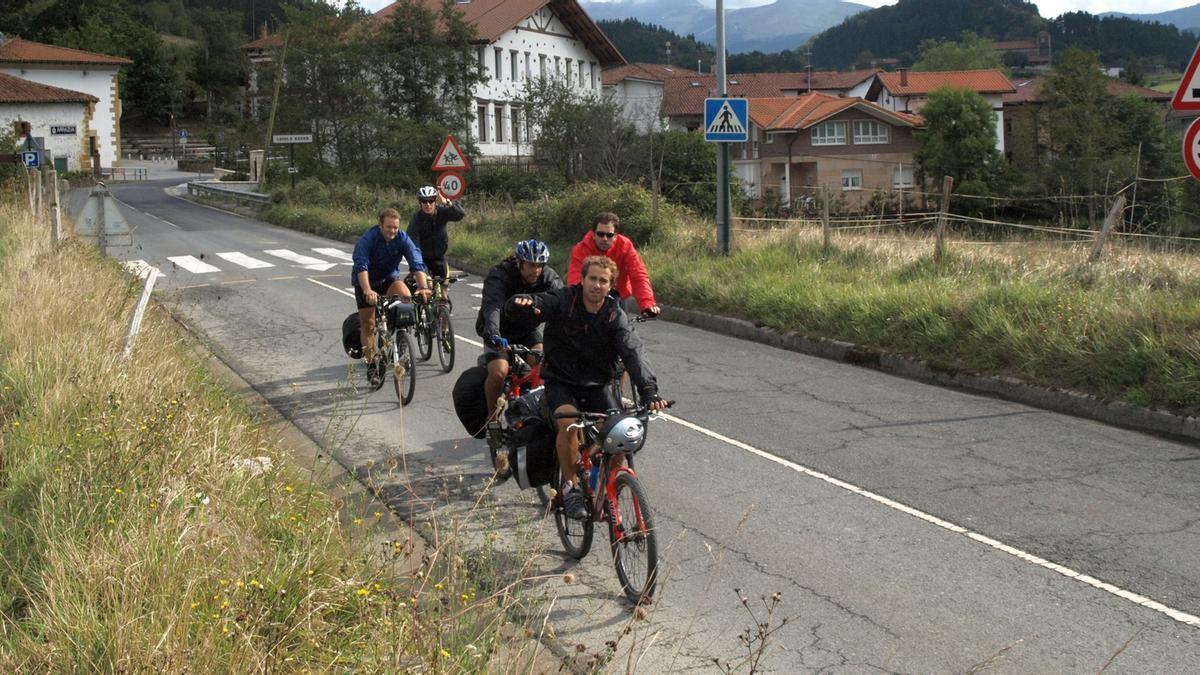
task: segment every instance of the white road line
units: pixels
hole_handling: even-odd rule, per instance
[[[196,274],[204,274],[222,271],[216,267],[204,262],[193,256],[188,255],[186,256],[174,256],[166,258],[183,269]]]
[[[313,247],[313,251],[326,256],[344,261],[352,261],[352,255],[339,249],[327,247]]]
[[[472,296],[470,297],[478,298],[482,298],[482,294],[480,293],[474,293],[470,295]]]
[[[1026,562],[1057,573],[1165,615],[1178,622],[1195,627],[1200,627],[1200,617],[1177,610],[1156,601],[1039,557],[963,527],[818,471],[808,468],[669,414],[661,413],[663,418],[777,464],[891,508],[1015,557]]]
[[[473,288],[482,289],[485,285],[481,282],[471,282],[473,283],[468,283],[469,286]]]
[[[139,278],[145,279],[152,270],[157,272],[157,268],[153,267],[143,260],[139,259],[122,262],[122,265],[125,269]]]
[[[1200,617],[1170,607],[1154,600],[1052,562],[968,529],[883,496],[871,492],[853,484],[793,462],[667,413],[660,413],[662,418],[735,447],[804,475],[817,479],[895,510],[904,513],[1032,564],[1080,582],[1146,608],[1160,613],[1177,622],[1200,628]],[[457,334],[457,340],[482,348],[483,343]],[[348,296],[354,294],[311,279],[315,283]]]
[[[254,269],[274,267],[273,263],[254,258],[240,252],[218,252],[216,255],[228,261],[249,269]]]
[[[180,230],[179,226],[156,215],[136,208],[121,200],[119,198],[113,197],[114,200],[123,206],[129,209],[160,221],[168,225]]]
[[[352,297],[355,295],[352,291],[345,290],[325,283],[312,278],[307,278],[308,281],[338,293]]]
[[[263,251],[270,255],[301,265],[326,265],[328,261],[296,253],[288,249],[273,249]]]

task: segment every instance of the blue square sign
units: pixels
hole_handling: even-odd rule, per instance
[[[707,98],[705,102],[704,129],[705,141],[722,142],[746,142],[749,136],[748,131],[749,126],[748,117],[748,100],[743,98]]]
[[[23,166],[26,168],[39,168],[40,164],[40,154],[36,151],[26,151],[20,153]]]

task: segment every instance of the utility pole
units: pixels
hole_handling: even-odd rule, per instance
[[[273,94],[267,132],[264,144],[263,168],[261,172],[259,186],[260,190],[265,181],[267,164],[269,160],[269,149],[272,143],[274,127],[279,98],[280,86],[284,76],[285,58],[289,40],[285,32],[283,45],[279,54],[279,59],[275,71],[275,81],[273,85]]]
[[[729,156],[728,143],[717,143],[717,212],[716,216],[718,247],[722,254],[729,255],[731,246],[730,237],[730,199],[728,179]],[[727,98],[724,0],[716,0],[716,78],[718,82],[717,95],[721,98]]]

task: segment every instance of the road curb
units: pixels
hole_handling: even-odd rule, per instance
[[[712,315],[680,308],[664,306],[662,318],[673,322],[814,356],[865,367],[910,379],[987,395],[1052,411],[1090,419],[1117,426],[1181,439],[1200,440],[1200,418],[1118,402],[1106,401],[1096,396],[1075,391],[1037,386],[1013,377],[982,374],[930,361],[901,356],[882,350],[841,341],[807,337],[791,331],[783,332],[740,319]]]

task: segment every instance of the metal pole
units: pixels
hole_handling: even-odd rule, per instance
[[[289,172],[291,184],[291,191],[295,191],[295,175],[294,166],[294,152],[295,144],[293,143],[289,145]]]
[[[718,233],[718,247],[721,254],[728,255],[731,249],[730,232],[730,197],[728,181],[729,153],[727,143],[718,143],[717,164],[717,211],[716,218]],[[716,72],[718,96],[722,98],[727,96],[724,7],[724,0],[716,0]]]
[[[157,268],[150,267],[140,296],[130,320],[124,344],[123,356],[128,357],[131,352],[136,336],[140,329],[144,314],[159,272]]]
[[[105,197],[107,190],[103,183],[98,183],[99,190],[94,190],[92,195],[97,201],[97,241],[99,253],[103,258],[106,254],[106,229],[105,206]]]

